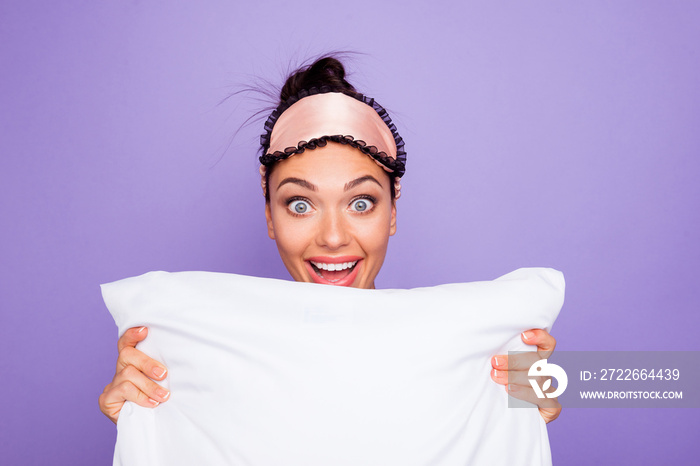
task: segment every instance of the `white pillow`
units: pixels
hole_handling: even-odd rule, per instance
[[[171,390],[171,399],[152,410],[127,402],[120,413],[114,463],[118,465],[364,465],[477,465],[552,464],[545,424],[537,410],[508,408],[506,389],[490,380],[490,357],[510,351],[533,349],[521,343],[520,332],[533,328],[550,328],[563,304],[564,280],[561,273],[549,268],[518,269],[496,280],[402,290],[364,290],[209,272],[151,273],[102,285],[103,297],[122,334],[128,328],[146,325],[150,335],[137,347],[170,368],[164,385]]]

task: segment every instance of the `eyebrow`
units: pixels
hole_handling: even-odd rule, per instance
[[[280,182],[277,188],[279,190],[280,187],[288,183],[291,183],[299,185],[314,192],[318,191],[317,187],[309,182],[303,179],[292,177],[288,177]]]
[[[346,183],[344,187],[344,191],[348,191],[353,188],[367,181],[371,181],[383,188],[382,184],[374,177],[370,175],[366,175]]]
[[[296,184],[314,192],[318,191],[318,188],[313,184],[303,179],[294,177],[288,177],[280,182],[277,188],[279,190],[281,186],[290,183]],[[379,186],[383,188],[382,184],[374,177],[370,175],[365,175],[349,182],[345,184],[344,191],[348,191],[361,184],[365,182],[370,181],[375,183]]]

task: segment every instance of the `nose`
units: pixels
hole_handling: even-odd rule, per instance
[[[351,235],[346,220],[341,212],[329,211],[322,214],[317,237],[317,244],[330,250],[337,250],[349,244],[351,240]]]

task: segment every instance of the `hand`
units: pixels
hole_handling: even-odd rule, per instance
[[[537,352],[518,354],[510,358],[506,355],[497,355],[492,358],[492,366],[491,377],[495,382],[506,386],[506,391],[512,396],[532,403],[538,406],[541,415],[547,424],[557,418],[563,408],[556,398],[547,398],[541,399],[537,397],[528,380],[528,371],[531,365],[536,361],[550,356],[556,345],[556,340],[545,329],[533,329],[522,333],[521,337],[527,345],[537,345]]]
[[[115,375],[111,383],[107,385],[99,398],[99,405],[102,412],[116,424],[120,412],[126,400],[131,401],[143,407],[155,407],[168,399],[170,392],[150,379],[161,380],[165,378],[167,370],[163,365],[147,356],[135,348],[136,344],[146,338],[148,331],[146,327],[128,329],[118,340],[118,347],[119,353]]]

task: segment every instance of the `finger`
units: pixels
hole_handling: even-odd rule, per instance
[[[538,398],[533,389],[529,384],[527,386],[516,384],[509,384],[505,386],[508,394],[521,400],[529,402],[536,405],[540,408],[551,409],[561,405],[556,398]]]
[[[500,371],[517,370],[527,370],[537,361],[542,359],[541,355],[533,351],[529,351],[527,352],[523,352],[507,355],[496,355],[491,359],[492,367]]]
[[[104,392],[100,395],[98,401],[100,409],[110,420],[116,424],[118,419],[119,414],[124,403],[124,400],[120,400],[118,397],[114,397],[112,393],[109,389],[111,386],[111,384],[106,387]]]
[[[127,382],[131,385],[135,386],[139,391],[147,397],[159,403],[167,401],[170,395],[170,392],[146,376],[133,366],[130,365],[116,375],[112,384],[115,386],[122,386]],[[126,398],[126,400],[133,401],[137,401],[136,399]]]
[[[167,368],[159,362],[149,357],[142,352],[132,347],[126,346],[119,354],[117,362],[117,372],[121,371],[130,366],[134,367],[139,371],[151,378],[158,380],[164,379],[167,374]]]
[[[119,352],[121,352],[124,348],[129,347],[135,347],[137,343],[145,339],[148,333],[148,329],[145,327],[135,327],[127,330],[119,339],[117,343]]]
[[[150,398],[138,389],[135,385],[128,381],[125,381],[117,385],[111,384],[106,387],[104,392],[99,398],[99,403],[101,411],[115,423],[117,422],[120,413],[125,401],[131,401],[141,406],[149,408],[157,407],[160,403],[156,400]]]
[[[534,404],[538,406],[539,412],[543,419],[548,423],[556,419],[562,411],[562,406],[556,398],[547,398],[541,399],[536,396],[532,387],[526,387],[514,384],[510,384],[506,386],[506,390],[511,396]]]
[[[556,407],[539,407],[539,411],[546,423],[548,423],[556,419],[560,414],[562,410],[562,406],[558,401]]]
[[[556,339],[543,329],[532,329],[522,333],[521,337],[524,342],[529,345],[537,346],[539,352],[542,358],[548,358],[554,350],[556,345]]]
[[[507,371],[500,371],[494,368],[491,372],[492,379],[497,383],[505,385],[510,383],[528,387],[530,386],[529,379],[536,380],[540,387],[542,387],[546,380],[552,377],[536,376],[529,377],[527,371],[517,371],[513,370]]]

